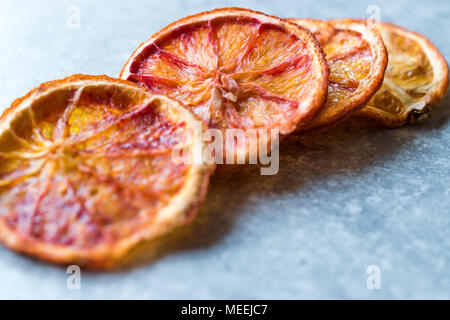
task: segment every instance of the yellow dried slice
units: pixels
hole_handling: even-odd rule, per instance
[[[389,54],[389,63],[387,68],[383,85],[365,108],[360,111],[357,115],[375,120],[386,127],[399,127],[407,123],[414,123],[418,118],[425,117],[432,107],[441,101],[448,87],[448,65],[441,53],[427,38],[419,34],[388,23],[377,24]]]

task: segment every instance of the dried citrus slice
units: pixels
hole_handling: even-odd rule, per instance
[[[444,58],[439,51],[428,39],[421,35],[407,30],[389,23],[376,24],[380,31],[389,53],[389,63],[387,68],[383,85],[365,108],[357,114],[375,120],[388,127],[399,127],[409,122],[414,123],[418,118],[426,116],[429,110],[443,98],[448,87],[448,66]]]
[[[205,192],[211,167],[201,164],[177,163],[171,160],[173,150],[180,147],[185,152],[193,152],[202,141],[189,138],[198,120],[177,102],[162,96],[153,95],[148,91],[130,82],[99,76],[74,75],[66,79],[46,83],[14,102],[0,119],[0,240],[9,248],[57,263],[74,263],[94,268],[105,268],[119,262],[133,246],[145,240],[149,240],[191,220]]]
[[[331,21],[331,22],[312,19],[289,19],[289,20],[307,28],[314,33],[322,46],[330,67],[330,71],[327,103],[322,111],[306,129],[314,129],[325,128],[341,119],[345,118],[364,107],[382,84],[384,74],[387,64],[387,55],[385,46],[377,30],[360,21],[351,20]]]
[[[322,107],[326,98],[327,89],[328,67],[320,46],[309,31],[292,23],[254,11],[236,8],[223,8],[190,16],[177,21],[164,28],[138,47],[123,68],[120,75],[122,79],[131,80],[157,93],[165,94],[181,102],[188,107],[211,128],[222,130],[231,129],[279,129],[281,134],[285,135],[306,124]],[[238,146],[237,154],[250,154]]]

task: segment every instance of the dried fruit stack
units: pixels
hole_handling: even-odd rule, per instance
[[[211,128],[223,133],[230,129],[277,129],[283,137],[295,131],[300,132],[327,128],[352,115],[374,119],[385,126],[396,127],[413,121],[427,112],[443,98],[448,85],[448,66],[439,51],[423,36],[389,24],[353,20],[325,21],[306,19],[283,19],[246,9],[226,8],[201,13],[176,21],[155,34],[136,49],[121,71],[120,80],[102,76],[77,75],[43,84],[12,104],[0,119],[0,240],[9,248],[55,263],[73,263],[92,268],[107,268],[118,265],[136,245],[154,238],[192,220],[205,194],[214,165],[193,161],[174,161],[174,154],[181,153],[185,157],[205,148],[203,142],[192,138],[196,131]],[[236,146],[238,154],[251,158],[269,138],[256,137]]]

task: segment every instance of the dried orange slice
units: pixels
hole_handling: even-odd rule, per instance
[[[181,102],[192,110],[194,114],[210,127],[224,131],[228,129],[278,129],[283,136],[298,128],[307,124],[323,105],[326,98],[327,89],[328,67],[320,46],[309,31],[290,22],[258,12],[237,8],[223,8],[186,17],[171,24],[155,34],[137,48],[121,71],[120,77],[137,83],[156,93],[165,94]],[[237,154],[250,154],[238,147]]]
[[[171,160],[173,150],[181,146],[185,152],[193,152],[202,141],[189,138],[198,120],[177,102],[162,96],[153,95],[148,91],[130,82],[99,76],[75,75],[65,79],[46,83],[14,102],[0,119],[0,240],[10,248],[54,263],[74,263],[94,268],[106,268],[120,261],[132,247],[145,240],[149,240],[191,220],[206,190],[211,167],[203,164],[176,163]]]
[[[353,20],[329,21],[331,22],[312,19],[289,19],[289,20],[307,28],[314,33],[322,46],[330,67],[330,71],[327,103],[322,111],[306,129],[318,129],[327,127],[341,119],[345,118],[364,107],[382,84],[384,74],[387,64],[387,55],[385,46],[377,30],[360,21]]]
[[[399,127],[409,122],[414,123],[418,118],[426,117],[428,111],[443,98],[448,87],[448,65],[441,53],[428,39],[421,35],[389,23],[375,24],[379,29],[389,54],[389,62],[382,87],[364,109],[356,115],[372,119],[388,127]]]

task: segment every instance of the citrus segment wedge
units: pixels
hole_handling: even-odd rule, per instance
[[[137,48],[123,68],[120,75],[122,79],[133,81],[154,92],[164,94],[179,101],[189,108],[199,118],[210,127],[224,131],[228,129],[278,129],[283,136],[300,127],[306,125],[321,108],[326,98],[327,89],[328,69],[323,52],[312,34],[308,31],[294,24],[272,16],[250,10],[235,8],[223,8],[186,17],[167,26]],[[240,153],[248,151],[237,150]]]
[[[154,95],[133,83],[101,76],[74,75],[66,79],[46,83],[14,102],[0,120],[0,240],[9,248],[57,263],[73,263],[93,268],[105,268],[115,265],[138,243],[149,240],[191,220],[206,191],[211,165],[180,163],[172,161],[172,151],[180,148],[189,154],[202,145],[197,139],[190,139],[198,122],[195,117],[178,103],[163,96]]]
[[[360,111],[357,115],[375,120],[385,126],[390,127],[399,127],[409,122],[414,123],[418,118],[425,117],[433,105],[437,104],[443,98],[448,87],[448,65],[441,53],[428,39],[421,35],[389,23],[376,24],[379,29],[389,54],[389,62],[382,87],[364,109]]]
[[[385,46],[377,30],[362,22],[348,19],[347,20],[325,21],[310,19],[289,19],[289,20],[307,28],[314,33],[324,50],[330,69],[328,92],[328,98],[324,109],[306,129],[318,129],[325,128],[342,119],[351,115],[364,107],[382,84],[384,74],[387,64],[387,55]]]

